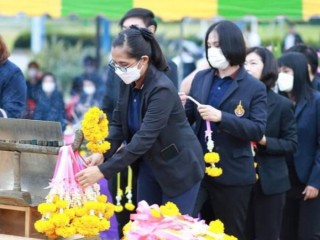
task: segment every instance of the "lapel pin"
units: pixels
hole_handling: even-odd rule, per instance
[[[237,106],[234,111],[235,115],[238,117],[242,117],[245,113],[245,111],[242,105],[241,100],[240,100]]]

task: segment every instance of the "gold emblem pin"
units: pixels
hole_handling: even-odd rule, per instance
[[[237,117],[242,117],[245,113],[245,111],[242,105],[241,101],[240,99],[239,103],[235,109],[234,112]]]

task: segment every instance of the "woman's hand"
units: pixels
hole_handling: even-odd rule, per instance
[[[103,164],[104,158],[103,154],[97,153],[95,153],[85,159],[85,161],[88,167],[89,166],[93,166],[100,165],[102,162]]]
[[[101,172],[97,166],[91,166],[83,170],[76,174],[76,178],[81,187],[84,188],[88,187],[97,182],[101,179],[105,177],[104,176]]]
[[[263,137],[259,142],[260,145],[266,146],[267,142],[266,140],[266,136],[264,134]]]
[[[183,106],[185,105],[187,98],[187,94],[184,92],[178,92],[179,96]]]
[[[307,186],[306,187],[302,193],[303,194],[305,195],[304,200],[313,199],[317,197],[319,193],[319,189],[316,188],[309,185]]]
[[[198,111],[201,117],[205,120],[211,121],[214,122],[219,122],[221,121],[222,113],[221,111],[209,105],[205,105],[201,104],[199,105],[198,106]]]

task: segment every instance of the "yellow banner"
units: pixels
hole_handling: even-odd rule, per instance
[[[10,16],[14,16],[18,14],[18,13],[25,14],[29,16],[37,16],[41,15],[48,14],[53,17],[60,17],[61,15],[61,1],[63,0],[0,0],[0,15]]]
[[[311,17],[315,15],[320,15],[320,1],[318,0],[302,0],[302,15],[304,20],[308,20]]]
[[[173,21],[180,20],[185,17],[196,18],[206,18],[210,19],[217,15],[218,8],[217,3],[218,0],[200,0],[196,1],[186,0],[133,0],[133,7],[137,7],[146,8],[152,10],[156,16],[160,17],[163,21]]]

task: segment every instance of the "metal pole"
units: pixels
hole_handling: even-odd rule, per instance
[[[180,43],[178,49],[178,54],[180,61],[179,60],[178,71],[178,89],[180,89],[180,86],[183,79],[183,63],[181,57],[182,50],[182,46],[184,38],[184,28],[185,18],[182,18],[180,25]]]
[[[101,18],[102,17],[98,16],[96,18],[96,53],[97,69],[101,68],[100,67],[100,57],[101,41]]]

